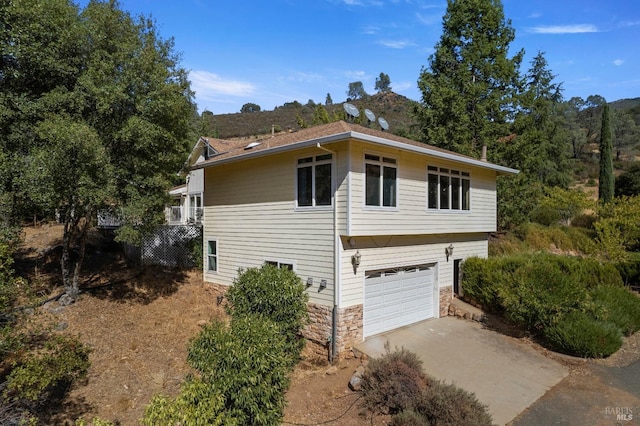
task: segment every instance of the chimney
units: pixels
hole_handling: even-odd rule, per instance
[[[487,146],[485,143],[482,147],[482,151],[481,160],[482,161],[486,162],[487,160]]]

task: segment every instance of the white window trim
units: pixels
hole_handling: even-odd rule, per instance
[[[267,258],[263,260],[263,264],[270,263],[276,263],[278,268],[280,268],[282,264],[283,265],[292,265],[292,271],[296,271],[297,267],[296,262],[291,260],[278,259],[272,258]]]
[[[426,170],[426,191],[425,208],[427,213],[438,214],[471,214],[473,206],[472,173],[468,170],[453,167],[428,164]],[[462,196],[463,198],[462,189],[460,192],[460,209],[451,209],[451,195],[449,201],[450,207],[445,209],[440,208],[440,181],[439,176],[448,176],[450,180],[453,177],[459,177],[461,180],[461,189],[462,187],[462,179],[467,179],[469,182],[469,209],[462,209]],[[429,174],[431,173],[438,176],[438,208],[429,208]],[[440,172],[441,168],[449,169],[449,174]],[[429,170],[429,167],[437,167],[439,171]],[[451,171],[455,171],[461,173],[458,175],[452,174]],[[467,173],[469,176],[462,176],[462,173]]]
[[[365,151],[363,157],[363,167],[362,171],[363,179],[362,183],[363,187],[363,207],[365,210],[380,211],[399,211],[400,207],[400,185],[399,160],[396,156],[369,151]],[[367,182],[366,167],[367,163],[374,164],[378,164],[381,166],[380,187],[380,205],[367,205],[367,195],[366,180]],[[383,193],[384,189],[383,180],[384,173],[382,168],[385,167],[385,163],[383,162],[383,158],[393,159],[396,162],[392,165],[386,164],[387,167],[394,167],[396,170],[396,183],[395,206],[386,206],[382,205],[384,201],[383,198],[384,194]],[[365,159],[367,155],[377,156],[381,159],[378,161]]]
[[[333,154],[317,154],[302,156],[295,159],[295,176],[294,194],[295,210],[297,211],[307,211],[311,210],[315,211],[320,210],[332,210],[335,200],[335,157]],[[329,164],[331,165],[330,181],[331,201],[329,205],[316,205],[316,181],[315,183],[316,165]],[[312,206],[300,206],[298,203],[298,169],[306,166],[311,166],[312,172]],[[298,162],[299,160],[311,157],[312,161],[308,163],[300,164]],[[331,159],[317,161],[316,158],[324,156],[325,155],[331,155]]]
[[[220,247],[217,238],[207,238],[204,249],[204,253],[206,261],[205,264],[205,274],[218,274],[220,267]],[[210,265],[209,262],[210,256],[208,252],[209,250],[209,242],[215,242],[216,248],[216,254],[214,255],[216,260],[216,269],[212,271],[209,267]]]

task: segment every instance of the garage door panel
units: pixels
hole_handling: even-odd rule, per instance
[[[371,278],[365,278],[364,337],[387,331],[429,318],[434,316],[434,264],[427,268],[424,264],[417,267],[373,272],[365,275],[371,275]]]

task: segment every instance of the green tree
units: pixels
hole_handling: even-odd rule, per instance
[[[0,184],[4,199],[23,200],[16,204],[12,216],[14,221],[22,215],[39,212],[51,217],[57,212],[65,224],[63,250],[76,249],[82,254],[88,227],[95,221],[95,211],[107,205],[120,214],[123,223],[116,238],[123,241],[139,241],[142,235],[164,220],[163,209],[176,172],[180,168],[193,137],[191,123],[195,110],[186,71],[179,66],[172,40],[163,40],[157,34],[154,22],[141,16],[135,18],[119,9],[117,1],[91,1],[82,12],[69,0],[25,0],[1,4],[0,14],[11,24],[2,27],[4,37],[0,41],[3,54],[0,72],[4,83],[0,101],[3,112],[0,116],[1,145],[15,171]],[[62,274],[69,299],[73,300],[77,292],[82,256],[76,259],[63,252]]]
[[[588,140],[586,132],[583,127],[580,118],[581,112],[584,108],[585,102],[581,97],[573,97],[564,104],[563,112],[565,117],[568,135],[572,148],[572,158],[577,159],[581,158],[583,154],[584,148],[587,144]]]
[[[331,97],[330,93],[327,93],[326,99],[325,101],[325,105],[332,105],[333,103],[332,97]]]
[[[349,83],[349,87],[347,93],[348,98],[352,100],[362,99],[368,96],[361,81],[358,81]]]
[[[634,120],[632,115],[626,111],[614,110],[611,115],[613,136],[613,148],[615,152],[615,161],[620,161],[622,155],[635,146],[639,144],[640,131]]]
[[[332,121],[326,109],[323,105],[319,104],[315,107],[314,111],[313,122],[312,120],[313,125],[317,125],[322,124],[329,123]]]
[[[523,91],[520,96],[519,108],[514,121],[513,126],[515,137],[512,142],[505,143],[504,147],[500,147],[504,154],[501,160],[507,164],[518,169],[545,185],[567,187],[571,181],[569,158],[571,154],[571,147],[568,143],[566,123],[563,115],[562,92],[561,84],[553,83],[555,77],[548,68],[548,64],[543,53],[539,52],[531,62],[531,66],[524,78]]]
[[[391,83],[389,75],[382,72],[381,72],[378,78],[376,78],[375,86],[375,90],[379,93],[386,93],[391,91],[392,89],[390,85]]]
[[[505,21],[502,3],[498,0],[448,0],[447,10],[443,18],[443,33],[428,61],[428,67],[422,69],[418,82],[422,97],[421,105],[415,111],[421,126],[424,142],[462,153],[478,156],[484,144],[492,149],[498,139],[509,134],[509,125],[516,101],[516,91],[523,51],[510,58],[508,54],[509,45],[516,37],[510,21]]]
[[[640,195],[640,163],[634,163],[630,168],[618,176],[615,180],[615,197],[626,196],[635,196]]]
[[[253,103],[245,103],[242,107],[240,111],[242,113],[258,112],[261,111],[261,107],[257,104]]]
[[[614,197],[614,179],[613,170],[612,147],[612,134],[610,124],[610,109],[608,104],[605,104],[603,108],[602,117],[602,126],[599,149],[600,151],[599,185],[598,198],[603,203],[608,203]]]

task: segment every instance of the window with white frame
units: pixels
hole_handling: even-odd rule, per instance
[[[365,198],[365,206],[393,207],[397,207],[397,159],[370,154],[365,154]]]
[[[202,205],[202,194],[191,194],[189,197],[189,213],[188,220],[191,222],[200,222],[202,218],[202,214],[203,210]]]
[[[291,270],[291,272],[294,268],[292,263],[279,261],[271,260],[266,260],[265,263],[266,264],[274,266],[278,268]]]
[[[217,240],[207,240],[207,258],[206,256],[207,264],[207,272],[218,272],[218,253]]]
[[[452,169],[433,166],[428,166],[427,187],[427,208],[433,210],[470,210],[470,173]]]
[[[312,156],[299,159],[297,163],[297,207],[306,207],[330,206],[332,201],[332,154],[326,154],[324,155]]]

